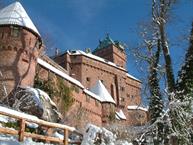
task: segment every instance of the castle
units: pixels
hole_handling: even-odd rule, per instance
[[[7,96],[11,96],[18,86],[33,86],[35,77],[38,73],[38,78],[46,81],[56,83],[57,79],[58,78],[62,79],[62,83],[72,89],[72,93],[73,101],[67,111],[63,115],[63,122],[67,124],[79,127],[83,126],[87,123],[92,123],[100,126],[108,124],[112,121],[116,123],[128,125],[141,125],[146,123],[148,117],[146,108],[140,107],[141,101],[140,91],[141,89],[141,81],[129,74],[125,68],[126,64],[126,54],[123,45],[118,41],[113,41],[108,34],[105,39],[99,42],[98,47],[91,53],[88,48],[86,52],[79,50],[69,50],[62,54],[58,54],[51,59],[47,56],[41,54],[44,48],[43,41],[40,34],[22,6],[18,1],[4,8],[0,12],[0,88],[6,86],[7,90],[7,95],[1,88],[1,100]],[[53,101],[57,104],[59,104],[59,108],[62,112],[61,100],[57,97],[53,97]]]

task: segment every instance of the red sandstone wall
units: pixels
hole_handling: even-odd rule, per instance
[[[116,102],[118,104],[123,108],[130,104],[140,104],[140,82],[137,81],[127,77],[126,72],[98,61],[89,58],[81,55],[75,57],[71,55],[71,60],[69,65],[71,69],[69,70],[72,77],[73,77],[81,82],[85,87],[90,88],[94,86],[98,80],[102,80],[105,86]]]
[[[126,61],[127,61],[125,52],[119,49],[116,49],[118,48],[113,45],[113,61],[114,63],[119,65],[120,66],[124,68],[126,67]]]
[[[98,56],[108,60],[124,68],[125,68],[126,64],[126,56],[125,52],[121,50],[112,44],[111,46],[110,44],[107,48],[101,49],[100,49],[94,52],[94,54]]]
[[[38,46],[40,45],[36,46],[36,41],[40,38],[38,38],[33,34],[29,31],[23,28],[20,28],[19,31],[18,36],[13,36],[12,26],[1,26],[0,29],[0,52],[1,50],[0,57],[0,69],[4,77],[0,77],[0,83],[4,82],[8,91],[8,95],[16,86],[20,85],[27,86],[32,86],[33,84],[35,72],[36,63],[36,59],[40,51]]]
[[[124,111],[126,116],[127,116],[127,106],[130,105],[139,105],[141,102],[140,91],[141,93],[141,84],[140,82],[128,77],[125,71],[121,70],[98,61],[87,57],[85,56],[79,55],[77,56],[73,56],[69,57],[71,58],[68,65],[70,66],[69,74],[70,72],[71,76],[79,80],[85,87],[89,88],[93,87],[98,80],[103,80],[103,83],[111,95],[113,96],[118,108],[123,110]],[[130,122],[129,120],[126,122]]]
[[[146,112],[139,110],[134,110],[128,111],[127,106],[130,105],[139,105],[141,100],[140,97],[140,91],[141,83],[126,76],[125,72],[112,67],[102,63],[83,56],[77,56],[72,58],[69,65],[69,66],[73,68],[69,70],[73,73],[78,76],[83,85],[89,87],[95,85],[96,81],[99,79],[103,80],[104,83],[109,92],[112,90],[110,86],[113,81],[116,89],[117,86],[120,98],[119,99],[119,105],[116,111],[119,111],[121,108],[128,119],[125,121],[114,121],[120,124],[131,125],[139,125],[143,124],[147,121],[147,117]],[[111,105],[104,103],[96,105],[96,101],[91,97],[85,95],[79,87],[79,92],[74,92],[73,94],[75,102],[68,112],[63,116],[65,116],[64,120],[66,124],[72,125],[82,129],[87,123],[93,123],[101,126],[101,125],[109,122],[109,114],[112,109]],[[48,72],[46,70],[42,69],[40,76],[48,76]],[[73,85],[68,82],[66,83],[70,86]],[[88,83],[87,77],[91,78]],[[115,95],[117,94],[117,90],[115,89]],[[122,86],[125,89],[121,89]],[[115,97],[115,101],[116,100],[116,96]],[[81,63],[81,68],[80,66]]]
[[[65,84],[69,87],[73,88],[76,87],[73,92],[74,103],[73,104],[68,111],[69,112],[65,112],[59,107],[60,112],[62,112],[64,118],[63,121],[64,123],[69,125],[74,126],[80,129],[83,129],[87,123],[92,123],[97,125],[100,126],[102,125],[102,107],[101,103],[90,96],[85,94],[82,89],[77,86],[73,84],[72,84],[66,80],[64,80]],[[50,72],[44,68],[42,66],[38,65],[40,74],[39,77],[45,80],[49,79],[48,78],[48,76],[53,76],[53,75],[48,74],[53,72]],[[56,97],[55,96],[54,102],[60,106],[60,100],[56,99]],[[53,81],[55,79],[57,79],[54,76]]]

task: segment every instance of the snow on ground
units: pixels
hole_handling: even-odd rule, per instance
[[[90,124],[88,124],[86,128],[86,131],[84,135],[83,136],[83,140],[81,144],[82,145],[93,145],[97,144],[104,145],[134,145],[131,143],[126,142],[128,141],[120,141],[116,140],[116,135],[113,134],[113,133],[106,129],[102,127],[98,127],[94,125]]]
[[[16,137],[8,135],[4,135],[0,134],[0,145],[54,145],[52,144],[48,144],[40,142],[34,142],[31,138],[27,138],[23,141],[25,142],[18,142]]]
[[[132,145],[132,143],[128,143],[127,141],[118,141],[115,134],[104,128],[95,126],[96,125],[88,124],[86,128],[86,131],[84,135],[83,136],[83,140],[81,145],[95,145],[96,143],[102,145]],[[0,145],[50,145],[52,144],[47,144],[35,142],[30,138],[27,138],[23,141],[25,142],[18,142],[18,138],[16,136],[6,135],[0,134]],[[0,105],[0,110],[3,112],[11,113],[17,115],[23,116],[25,118],[30,118],[35,120],[39,119],[37,117],[20,112],[8,108],[1,106]],[[2,128],[1,123],[13,122],[14,121],[7,117],[6,116],[0,115],[0,128],[1,126]],[[27,123],[27,126],[31,128],[37,128],[38,126],[37,124],[33,123]],[[54,136],[63,139],[63,135],[58,133],[59,132],[56,132],[52,135]]]
[[[4,113],[12,114],[18,116],[22,116],[24,118],[32,120],[38,120],[38,117],[31,115],[21,112],[19,112],[17,111],[6,107],[0,106],[0,111]]]

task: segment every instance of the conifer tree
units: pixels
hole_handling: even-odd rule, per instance
[[[158,46],[156,54],[152,56],[152,61],[150,61],[149,76],[148,85],[149,83],[150,94],[151,98],[150,96],[150,104],[149,108],[151,120],[152,123],[155,122],[158,117],[160,117],[161,111],[162,113],[163,106],[162,97],[161,99],[161,94],[160,90],[158,76],[157,78],[158,73],[157,73],[160,53],[161,49],[160,48],[160,41],[158,38]]]
[[[150,74],[148,82],[150,91],[150,96],[151,94],[150,100],[149,109],[151,121],[152,125],[160,116],[161,118],[163,107],[162,96],[160,90],[157,70],[158,70],[158,65],[160,57],[160,50],[161,52],[160,43],[160,39],[158,39],[157,42],[157,50],[155,54],[156,55],[153,55],[151,60],[150,63],[149,74]],[[164,127],[162,122],[159,122],[155,125],[157,126],[157,130],[153,133],[154,139],[154,144],[161,144],[161,143],[163,139],[163,127]]]
[[[187,129],[183,132],[187,133],[186,138],[191,136],[191,137],[193,141],[193,134],[192,130],[190,126],[191,126],[192,107],[193,97],[193,22],[192,25],[192,30],[190,36],[190,45],[187,51],[186,52],[184,63],[181,68],[181,69],[178,73],[178,78],[176,84],[176,98],[180,100],[180,101],[183,105],[181,107],[181,111],[179,112],[182,117],[176,116],[176,117],[178,120],[179,121],[175,123],[178,124],[180,123],[185,125],[181,125],[179,129],[182,130]],[[187,131],[188,129],[188,133]],[[180,139],[179,141],[181,141]]]
[[[180,95],[178,95],[180,100],[182,101],[186,99],[188,99],[183,97],[187,96],[185,97],[187,97],[188,94],[192,94],[191,93],[193,90],[193,22],[192,24],[192,30],[190,36],[190,45],[186,53],[184,64],[182,65],[181,69],[178,74],[178,77],[176,85],[177,89],[177,90]],[[190,96],[192,95],[188,95]],[[192,100],[192,97],[191,98]]]

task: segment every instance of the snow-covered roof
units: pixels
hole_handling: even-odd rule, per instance
[[[40,35],[37,29],[33,23],[23,7],[20,3],[21,2],[15,2],[11,4],[1,10],[0,11],[0,25],[5,25],[10,24],[17,25],[28,28],[36,33],[40,36]]]
[[[63,72],[59,70],[53,66],[49,64],[43,60],[39,58],[37,60],[38,64],[42,65],[44,67],[60,76],[66,80],[67,80],[72,83],[77,85],[78,86],[82,88],[84,88],[84,86],[77,80],[71,77]]]
[[[142,81],[133,76],[128,73],[126,73],[126,76],[133,79],[138,81],[140,82]]]
[[[139,106],[134,105],[131,105],[127,106],[127,109],[132,110],[137,110],[140,109],[138,110],[148,111],[148,108],[146,108]]]
[[[123,120],[126,120],[126,117],[122,110],[118,111],[120,112],[116,112],[117,117]]]
[[[92,92],[86,89],[83,90],[83,91],[90,96],[101,102],[105,101],[105,100]]]
[[[126,71],[124,68],[119,66],[114,63],[100,57],[92,54],[93,53],[84,53],[86,52],[79,50],[75,50],[77,51],[68,51],[66,52],[70,55],[83,55],[87,57],[91,58],[104,63],[109,65],[115,67],[124,71]],[[133,76],[127,73],[126,72],[126,76],[133,79],[138,81],[141,82],[140,80]]]
[[[94,87],[90,89],[90,91],[99,96],[103,101],[104,102],[110,102],[116,104],[112,97],[107,90],[101,81],[99,81],[101,80],[97,81],[95,86]]]
[[[85,90],[82,90],[87,94],[99,101],[102,102],[110,102],[115,103],[115,102],[112,98],[111,96],[106,89],[102,83],[100,82],[101,83],[99,87],[100,89],[100,93],[101,91],[100,95],[101,95],[100,97],[97,93],[89,91],[90,90],[84,89],[84,86],[77,80],[71,77],[67,74],[66,74],[63,72],[59,70],[53,66],[49,64],[43,60],[39,58],[37,60],[38,64],[57,74],[58,75],[72,83],[75,84]]]
[[[70,55],[83,55],[96,60],[102,62],[111,66],[115,67],[124,71],[126,71],[124,68],[119,66],[114,63],[109,61],[97,56],[92,54],[93,53],[86,53],[80,50],[75,50],[77,51],[68,51],[66,52]]]
[[[115,118],[118,120],[121,120],[117,114],[115,114]]]

